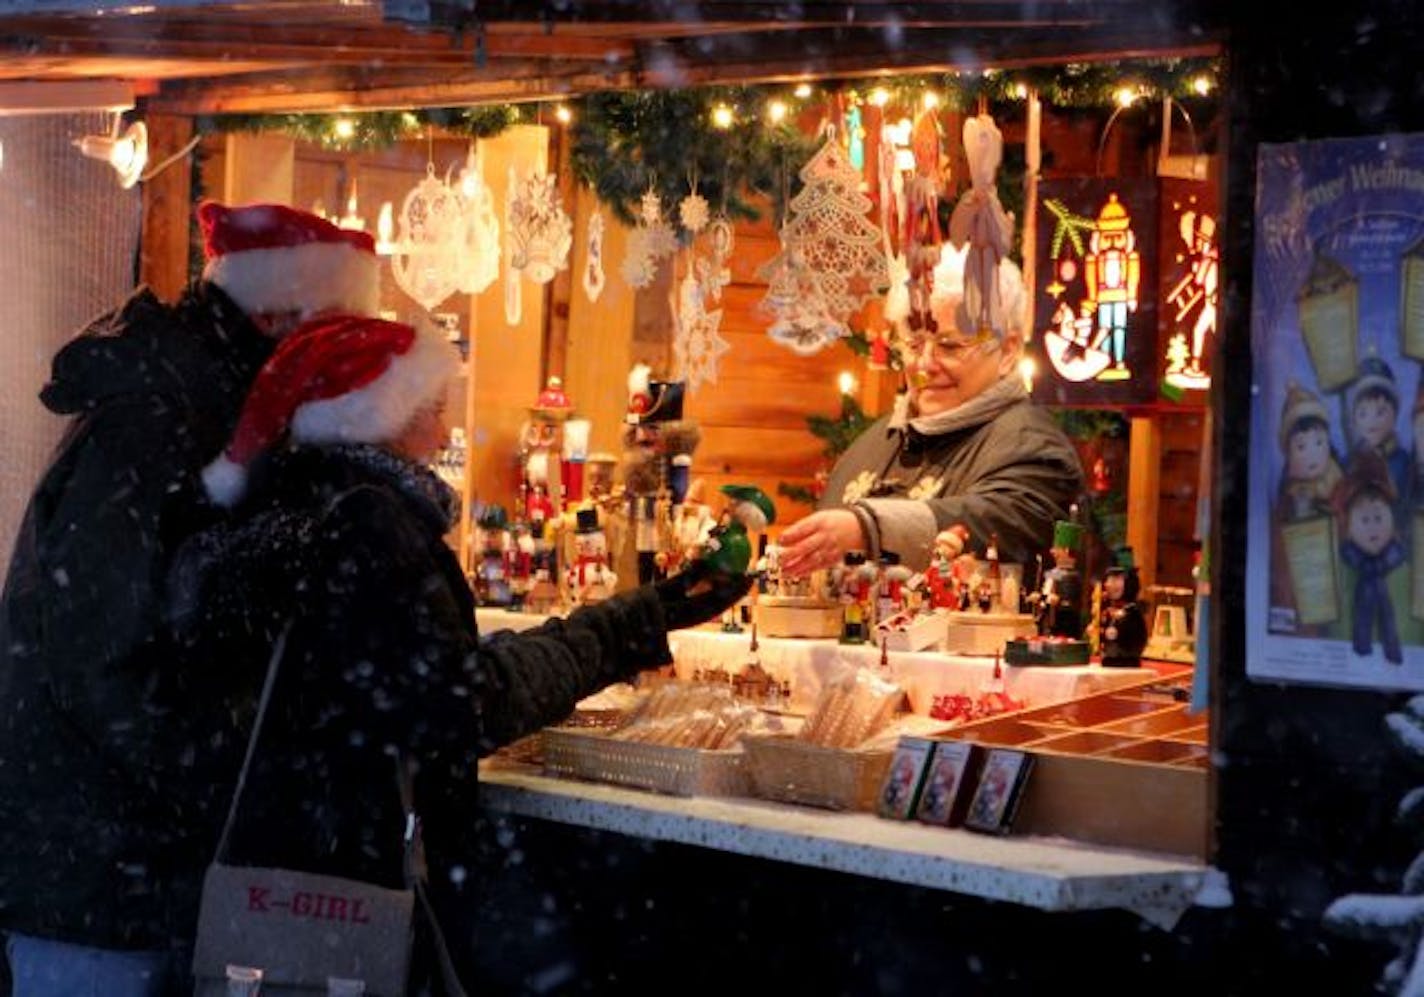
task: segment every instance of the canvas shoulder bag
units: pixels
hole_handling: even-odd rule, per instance
[[[196,997],[228,997],[233,994],[292,997],[338,993],[385,997],[404,995],[410,961],[417,872],[416,828],[408,777],[400,762],[402,799],[406,815],[406,889],[391,889],[356,880],[279,868],[227,865],[229,841],[291,627],[288,621],[274,646],[247,749],[214,858],[204,878],[193,965]]]

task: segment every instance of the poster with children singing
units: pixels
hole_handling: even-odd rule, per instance
[[[1259,154],[1252,315],[1253,384],[1248,557],[1248,674],[1255,679],[1390,689],[1424,689],[1424,306],[1424,135],[1387,136],[1262,146]]]

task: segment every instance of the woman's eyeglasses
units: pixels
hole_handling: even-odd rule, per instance
[[[962,362],[978,355],[990,352],[998,343],[997,338],[991,335],[966,338],[956,334],[928,335],[921,333],[911,333],[904,338],[903,343],[912,356],[918,356],[928,345],[936,358],[945,362]]]

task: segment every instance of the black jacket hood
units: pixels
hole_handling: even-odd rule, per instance
[[[265,359],[273,344],[219,287],[201,282],[188,289],[175,306],[164,305],[148,287],[142,287],[116,309],[95,320],[55,355],[50,379],[39,395],[45,406],[58,415],[75,415],[116,397],[158,395],[175,398],[191,408],[202,409],[215,397],[243,390],[253,368]],[[221,339],[227,349],[215,352],[204,337]]]

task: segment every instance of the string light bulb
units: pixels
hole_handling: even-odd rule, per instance
[[[1114,91],[1114,99],[1118,106],[1124,109],[1132,106],[1139,95],[1138,88],[1125,85],[1118,88]]]
[[[344,117],[338,119],[333,123],[332,130],[333,134],[336,138],[344,141],[349,140],[355,135],[355,124],[353,120]]]
[[[1013,89],[1013,93],[1016,98],[1022,100],[1026,100],[1029,95],[1029,88],[1027,84],[1023,82],[1018,82]]]
[[[715,127],[725,130],[731,128],[735,121],[735,117],[732,108],[725,104],[717,104],[712,111],[712,122]]]
[[[573,117],[571,109],[566,104],[558,104],[555,109],[554,114],[557,121],[565,126],[571,123]]]
[[[940,102],[939,94],[933,90],[929,90],[924,93],[922,100],[923,105],[926,110],[933,110],[939,106]]]
[[[883,87],[877,87],[872,90],[869,100],[872,105],[883,108],[889,102],[890,96],[889,91]]]
[[[838,376],[837,382],[840,393],[847,396],[852,395],[856,389],[857,385],[855,376],[850,371],[842,371]]]
[[[1199,75],[1192,80],[1191,85],[1192,90],[1197,94],[1201,96],[1206,96],[1210,91],[1212,87],[1212,81],[1210,77],[1205,75]]]
[[[810,97],[812,93],[812,86],[808,83],[801,83],[795,87],[793,92],[795,97],[799,99],[804,99]]]
[[[784,101],[778,100],[772,100],[767,107],[767,114],[769,121],[773,124],[779,124],[784,120],[788,112],[788,108]]]

